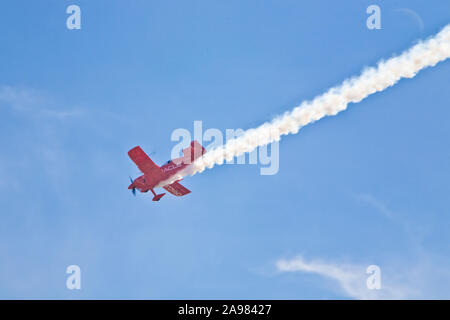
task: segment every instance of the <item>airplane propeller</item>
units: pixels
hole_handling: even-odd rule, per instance
[[[133,188],[131,190],[134,196],[136,196],[136,189],[133,185]],[[134,182],[132,178],[131,177],[130,175],[129,179],[130,177],[131,184],[135,183]]]

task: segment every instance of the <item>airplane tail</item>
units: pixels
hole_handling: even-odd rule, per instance
[[[188,148],[182,150],[183,154],[183,163],[189,164],[196,160],[196,159],[200,157],[205,153],[206,153],[206,149],[197,141],[193,140]]]

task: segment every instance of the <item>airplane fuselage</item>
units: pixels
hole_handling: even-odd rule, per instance
[[[171,161],[160,167],[160,172],[155,173],[149,176],[144,174],[135,179],[133,182],[134,187],[140,191],[145,193],[154,188],[160,183],[168,179],[175,174],[186,167],[188,164],[181,163],[177,164]]]

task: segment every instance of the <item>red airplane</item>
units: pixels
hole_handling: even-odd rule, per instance
[[[130,176],[131,183],[128,189],[131,189],[135,196],[136,189],[144,193],[150,190],[154,196],[152,200],[155,201],[159,201],[166,193],[156,194],[154,188],[164,181],[168,179],[176,173],[183,169],[198,158],[203,155],[206,151],[201,144],[195,140],[190,143],[188,148],[182,150],[184,156],[182,157],[167,161],[164,165],[160,167],[154,163],[142,149],[138,146],[135,147],[128,152],[128,154],[131,159],[137,166],[143,174],[134,180]],[[176,196],[182,196],[192,192],[180,184],[177,179],[174,183],[163,186],[164,189]]]

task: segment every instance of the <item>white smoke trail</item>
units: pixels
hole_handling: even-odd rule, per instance
[[[376,92],[382,91],[398,82],[401,78],[413,78],[421,69],[432,66],[450,57],[450,24],[445,27],[435,36],[417,44],[400,55],[378,63],[377,67],[368,68],[364,70],[360,76],[347,79],[339,86],[330,89],[325,93],[315,98],[311,101],[306,101],[283,115],[252,129],[245,131],[243,135],[229,141],[224,145],[209,151],[190,165],[169,179],[159,184],[159,186],[167,185],[188,175],[193,175],[217,164],[223,164],[224,160],[229,160],[244,153],[253,151],[255,148],[280,140],[282,135],[298,133],[299,129],[308,124],[330,115],[334,115],[346,109],[349,103],[356,103]]]

